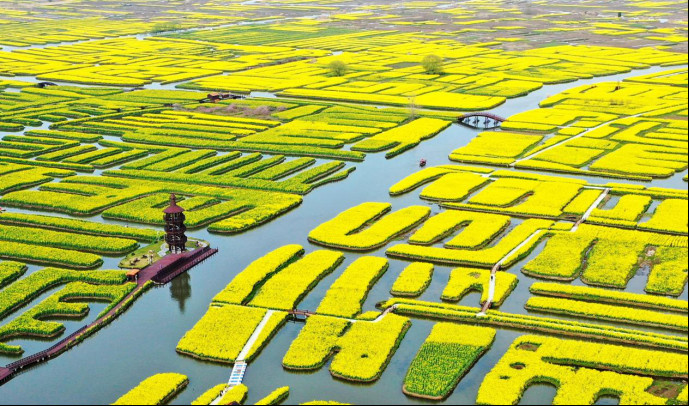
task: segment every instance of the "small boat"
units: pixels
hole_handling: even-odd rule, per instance
[[[421,167],[424,167],[426,165],[426,161],[425,159],[421,159],[419,163],[420,168]]]

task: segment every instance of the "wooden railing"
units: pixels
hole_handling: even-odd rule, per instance
[[[502,122],[506,120],[506,119],[502,117],[492,113],[484,112],[476,112],[474,113],[466,113],[460,116],[459,115],[458,121],[461,121],[467,118],[474,117],[482,117],[489,118],[496,121]]]
[[[81,334],[89,326],[84,326],[64,338],[54,345],[47,349],[34,354],[9,364],[6,367],[12,374],[25,367],[42,362],[63,351],[71,340]]]
[[[188,257],[182,257],[168,265],[166,267],[161,273],[152,278],[153,282],[157,284],[165,284],[169,282],[177,276],[197,265],[209,257],[218,252],[218,250],[213,248],[205,247],[202,249],[198,250]]]

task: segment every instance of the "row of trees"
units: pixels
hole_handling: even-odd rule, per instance
[[[438,75],[443,74],[443,59],[436,55],[426,55],[422,60],[421,64],[426,74]],[[336,60],[329,63],[328,67],[332,76],[340,77],[345,75],[349,69],[346,63],[340,60]]]

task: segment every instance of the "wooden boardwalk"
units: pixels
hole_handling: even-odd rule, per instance
[[[10,378],[13,373],[12,371],[7,368],[3,367],[0,367],[0,384],[4,383],[4,382]]]
[[[0,385],[13,377],[14,374],[24,369],[46,361],[61,354],[72,346],[79,336],[80,337],[89,326],[88,325],[82,327],[68,336],[64,338],[59,342],[46,350],[40,352],[14,362],[8,365],[0,371]]]
[[[63,339],[48,349],[21,359],[4,367],[0,367],[0,385],[6,382],[23,369],[39,364],[57,356],[74,346],[83,339],[118,315],[124,306],[128,305],[131,299],[140,293],[144,288],[145,284],[149,281],[160,285],[170,281],[182,273],[187,271],[207,258],[215,254],[218,250],[207,246],[180,254],[170,254],[151,266],[145,268],[138,274],[137,286],[107,313],[88,325],[84,326]]]
[[[195,266],[204,260],[218,252],[218,250],[207,246],[181,254],[174,254],[168,255],[154,264],[154,268],[155,274],[149,278],[155,283],[160,285],[169,283],[171,280]]]

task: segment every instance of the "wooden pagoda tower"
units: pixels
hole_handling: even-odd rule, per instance
[[[187,238],[185,234],[186,226],[184,225],[185,217],[183,208],[177,205],[175,193],[170,195],[170,205],[164,211],[165,230],[166,232],[165,240],[168,245],[168,252],[175,253],[180,253],[186,251],[186,246]]]

